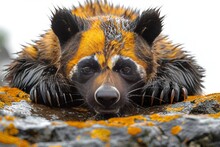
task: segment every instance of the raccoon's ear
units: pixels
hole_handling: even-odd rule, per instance
[[[74,15],[72,15],[71,11],[70,11],[66,9],[58,9],[53,15],[52,19],[51,20],[51,27],[53,31],[56,35],[58,38],[60,42],[61,46],[69,39],[74,35],[79,32],[82,26],[82,20]]]
[[[160,17],[160,13],[159,9],[149,9],[145,11],[141,14],[141,16],[137,18],[135,22],[136,22],[136,26],[134,30],[134,32],[135,32],[143,37],[147,42],[150,46],[151,46],[156,37],[161,33],[162,29],[162,23],[163,17]]]

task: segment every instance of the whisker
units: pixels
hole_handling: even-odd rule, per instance
[[[98,115],[99,117],[99,114],[98,113],[94,113],[96,114],[88,118],[90,120],[96,119]]]
[[[145,91],[142,96],[141,99],[141,106],[143,106],[145,97],[144,97],[146,93],[146,91]]]
[[[74,96],[79,96],[82,95],[78,93],[72,94],[74,93],[70,93],[69,95]]]
[[[155,99],[165,103],[167,101],[165,101],[158,97],[153,96],[152,98],[152,95],[146,95],[145,93],[142,95],[135,94],[131,95],[131,93],[128,97],[128,98],[135,97],[141,97],[142,101],[141,99],[141,106],[143,106],[144,102],[144,100],[146,97],[151,98],[151,104],[154,99]],[[130,98],[129,100],[131,100]],[[134,103],[135,103],[135,102],[134,101]]]
[[[133,108],[139,108],[145,110],[143,109],[147,109],[135,103],[133,100],[129,99],[128,102]],[[129,107],[130,109],[132,108],[130,107]]]
[[[138,84],[139,83],[145,81],[142,79],[140,80],[128,87],[128,89],[129,89]]]
[[[117,116],[118,117],[122,116],[120,112],[116,113]]]
[[[135,89],[134,89],[130,91],[128,91],[127,95],[129,95],[131,93],[142,89],[142,87],[140,87]]]
[[[146,97],[153,97],[150,95],[143,95],[145,96],[141,95],[129,95],[129,97],[128,98],[136,96],[140,96],[141,98],[141,96],[145,98]],[[158,97],[154,97],[155,99],[160,100],[160,98]],[[161,101],[166,102],[164,100]]]
[[[143,95],[135,94],[131,94],[127,97],[134,97],[136,96],[139,97]]]
[[[72,99],[74,100],[71,99],[70,101],[66,101],[62,103],[59,103],[60,106],[64,105],[68,104],[67,105],[71,103],[77,102],[81,102],[79,101],[83,102],[84,100],[85,99]],[[80,106],[76,106],[79,107],[83,104],[78,105]],[[84,104],[86,102],[82,103]]]

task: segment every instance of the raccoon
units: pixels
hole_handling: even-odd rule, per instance
[[[98,114],[117,114],[124,111],[134,104],[142,107],[146,107],[154,105],[178,102],[186,99],[188,95],[194,95],[201,94],[203,86],[202,79],[204,76],[204,69],[197,64],[193,57],[177,45],[173,45],[171,41],[165,36],[161,34],[162,28],[162,22],[164,17],[160,15],[160,10],[156,8],[152,8],[142,12],[120,6],[115,6],[105,1],[87,1],[84,5],[80,5],[71,9],[61,8],[57,8],[52,15],[51,22],[51,28],[42,35],[40,39],[28,46],[24,46],[22,50],[9,66],[6,77],[11,87],[16,87],[30,94],[30,97],[33,102],[55,107],[76,106],[86,106]]]

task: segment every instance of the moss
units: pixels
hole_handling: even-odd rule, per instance
[[[8,133],[0,132],[0,143],[2,144],[6,144],[10,145],[8,144],[12,145],[12,144],[17,146],[20,147],[28,147],[31,145],[26,141],[21,139],[7,134]]]
[[[111,132],[110,130],[102,128],[100,128],[92,130],[90,134],[91,136],[91,138],[96,139],[96,138],[104,142],[108,142],[110,138]]]
[[[169,122],[180,117],[180,115],[166,115],[152,114],[154,115],[150,115],[150,119],[153,121],[161,122],[161,123],[165,122]]]
[[[175,126],[171,128],[171,134],[176,135],[180,133],[182,129],[182,127],[180,126]]]
[[[127,130],[128,134],[133,135],[133,136],[138,134],[142,132],[141,128],[137,127],[128,127]]]
[[[4,87],[0,87],[0,108],[2,108],[6,105],[11,105],[12,102],[20,102],[22,100],[30,101],[29,96],[29,95],[22,91],[16,88]]]

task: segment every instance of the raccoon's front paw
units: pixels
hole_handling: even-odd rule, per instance
[[[184,100],[188,97],[188,93],[186,88],[182,86],[177,83],[172,81],[162,80],[158,80],[153,82],[149,85],[147,85],[143,88],[145,88],[145,96],[146,94],[149,98],[150,96],[150,104],[151,106],[157,104],[162,104],[171,103],[171,104],[175,102],[183,101]]]

